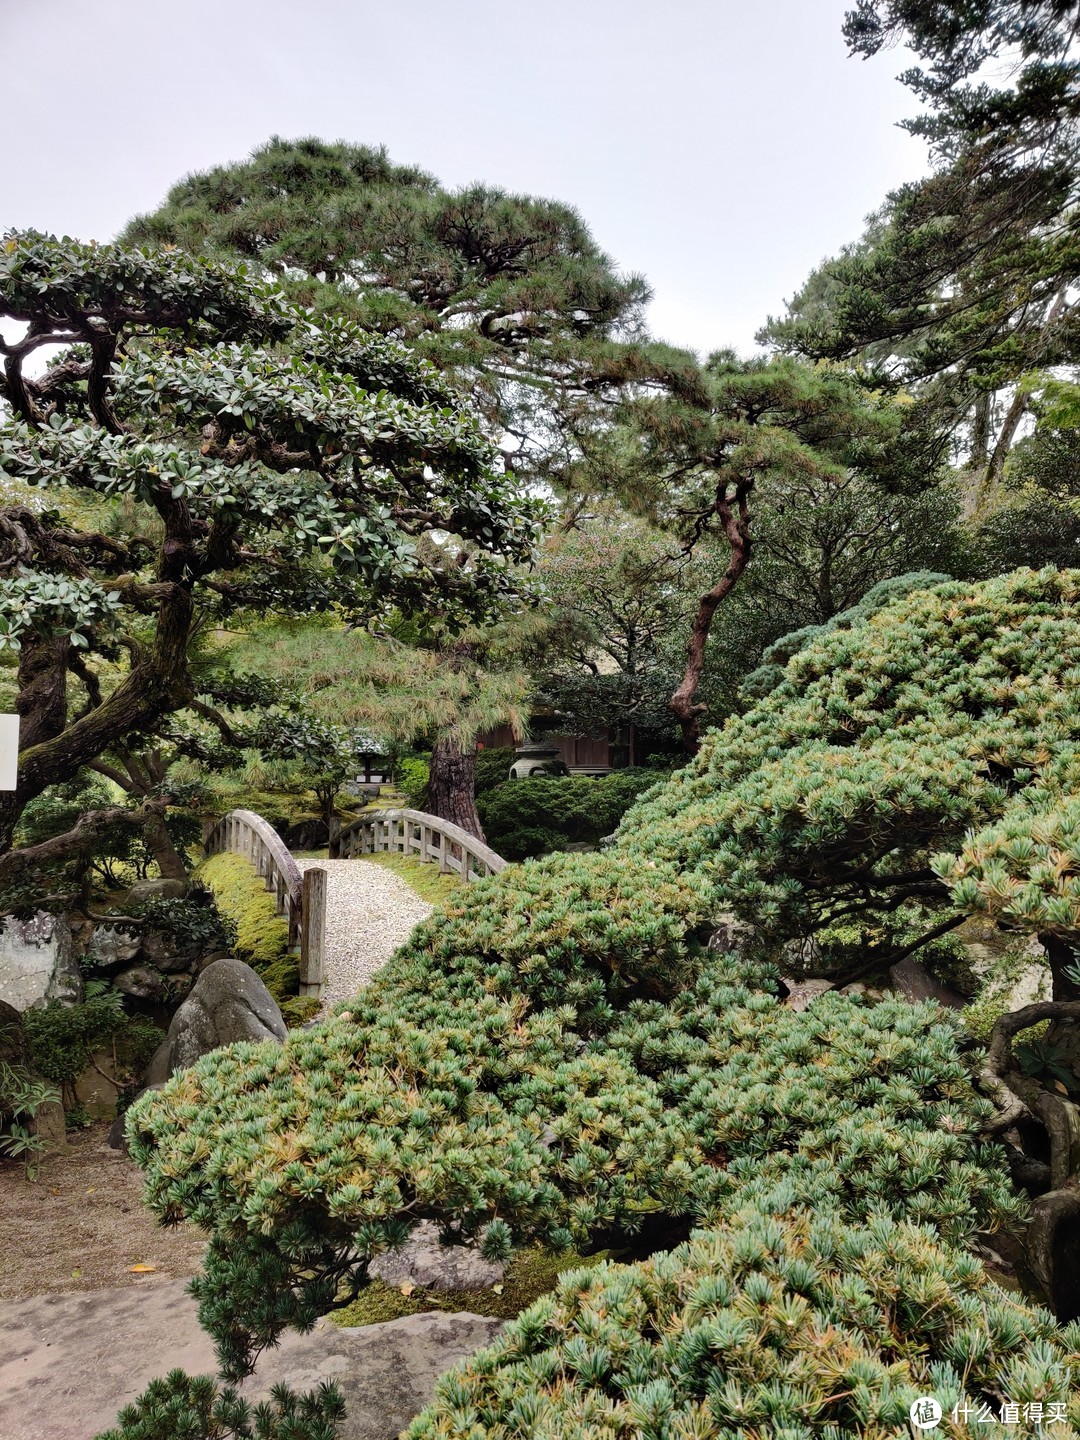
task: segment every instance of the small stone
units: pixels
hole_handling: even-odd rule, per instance
[[[822,979],[811,979],[796,981],[780,977],[788,992],[785,1003],[788,1008],[797,1013],[804,1011],[818,997],[834,988],[832,982]]]
[[[142,947],[144,958],[162,972],[171,974],[186,970],[193,966],[199,957],[199,948],[190,944],[177,945],[173,937],[161,931],[148,929],[143,939]]]
[[[138,954],[142,944],[141,936],[135,931],[112,925],[97,925],[94,930],[85,953],[85,963],[98,970],[110,972],[130,964]]]
[[[161,878],[137,881],[128,892],[128,903],[133,905],[156,899],[168,899],[185,898],[190,888],[189,881],[176,878]]]
[[[168,986],[162,974],[150,965],[136,965],[116,976],[113,983],[121,993],[133,999],[143,1001],[154,1001],[166,999],[168,995]]]

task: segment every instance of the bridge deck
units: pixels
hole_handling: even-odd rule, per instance
[[[417,896],[401,877],[379,865],[360,859],[340,860],[296,860],[301,871],[316,866],[328,871],[324,950],[324,982],[320,996],[325,1010],[358,992],[433,908]]]

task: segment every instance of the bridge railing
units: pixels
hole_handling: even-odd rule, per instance
[[[205,839],[206,855],[227,851],[241,856],[251,863],[275,897],[277,913],[288,919],[290,951],[299,955],[300,995],[320,996],[325,979],[325,947],[327,870],[311,864],[302,871],[274,827],[255,812],[237,808],[220,819]],[[390,809],[366,812],[331,838],[330,858],[350,858],[382,852],[410,854],[470,880],[501,872],[508,863],[463,828],[423,812]]]
[[[288,948],[300,957],[300,994],[318,995],[323,981],[326,872],[312,867],[302,872],[282,839],[268,822],[256,813],[238,808],[221,818],[207,836],[205,850],[207,855],[224,852],[237,854],[249,861],[274,895],[277,913],[288,920]]]
[[[426,813],[408,809],[385,809],[365,812],[331,838],[330,857],[335,858],[354,858],[381,852],[399,853],[416,856],[422,861],[437,862],[441,871],[455,873],[468,881],[499,873],[506,867],[506,861],[473,835],[457,825]]]

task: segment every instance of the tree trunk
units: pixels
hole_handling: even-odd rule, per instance
[[[1029,407],[1029,395],[1018,390],[1014,395],[1006,412],[992,451],[981,474],[976,475],[975,482],[966,499],[970,505],[971,517],[976,520],[984,519],[993,507],[1003,480],[1005,464],[1011,449],[1016,432],[1023,417]]]
[[[734,587],[750,560],[752,544],[748,499],[753,481],[749,479],[737,486],[734,496],[718,495],[715,508],[731,547],[729,562],[724,574],[714,587],[701,596],[693,622],[684,675],[669,702],[669,707],[680,724],[684,749],[689,756],[696,754],[700,741],[700,717],[705,706],[694,701],[703,670],[705,647],[715,611]]]
[[[431,814],[454,823],[482,841],[486,840],[476,807],[475,794],[476,746],[463,747],[453,736],[439,735],[432,749],[428,789],[428,809]]]
[[[143,829],[144,839],[154,858],[162,878],[187,880],[189,871],[184,859],[176,849],[168,830],[164,815],[158,812],[154,812],[147,816]]]

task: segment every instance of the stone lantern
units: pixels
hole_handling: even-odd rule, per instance
[[[525,740],[517,746],[515,760],[510,769],[510,778],[529,778],[535,776],[567,776],[570,772],[557,747],[542,739]]]

